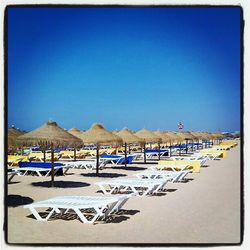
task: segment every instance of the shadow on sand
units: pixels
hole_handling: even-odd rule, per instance
[[[203,165],[200,167],[205,168],[207,168],[211,166],[209,165]]]
[[[122,166],[124,167],[120,166],[122,167],[109,167],[113,169],[114,169],[130,171],[140,171],[145,170],[148,168],[142,167],[137,167],[133,166],[127,167]]]
[[[54,186],[52,187],[59,188],[73,188],[86,187],[91,185],[88,183],[83,182],[67,181],[54,181]],[[51,181],[45,181],[41,182],[34,182],[30,184],[34,186],[37,187],[44,187],[48,188],[51,187]]]
[[[116,213],[109,216],[106,220],[97,221],[93,224],[98,224],[115,223],[119,223],[126,220],[130,219],[130,217],[125,215],[134,215],[139,212],[141,211],[137,210],[126,210],[122,209]],[[77,215],[77,214],[70,212],[67,213],[61,213],[57,214],[55,213],[50,217],[49,221],[53,221],[58,219],[66,221],[78,220],[80,224],[82,222]],[[51,210],[52,209],[48,209],[44,212],[39,212],[39,214],[42,218],[46,218]],[[91,210],[89,210],[89,215],[85,214],[85,217],[89,220],[91,220],[93,218],[93,214],[91,214]],[[26,217],[28,218],[34,219],[36,218],[32,215],[34,214],[31,214]]]
[[[183,179],[184,180],[177,182],[180,183],[187,183],[194,180],[194,178],[187,178]]]
[[[98,175],[95,173],[89,173],[85,174],[81,174],[82,176],[87,177],[94,177],[109,178],[115,178],[128,176],[125,174],[109,173],[99,173]]]
[[[33,201],[33,199],[29,197],[18,195],[8,195],[6,198],[6,202],[8,207],[14,207],[21,206],[32,203]]]
[[[7,185],[17,184],[21,182],[19,181],[12,181],[7,183],[9,184]]]

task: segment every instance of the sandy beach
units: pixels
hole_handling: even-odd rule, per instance
[[[159,244],[186,243],[240,243],[240,221],[241,217],[240,204],[241,195],[240,190],[240,145],[230,150],[227,158],[218,160],[208,161],[208,166],[201,168],[201,172],[188,174],[186,183],[171,183],[166,186],[167,191],[158,196],[136,197],[129,199],[120,213],[114,216],[107,221],[100,221],[93,225],[81,223],[74,215],[69,219],[54,219],[47,222],[38,222],[31,214],[30,210],[22,208],[24,204],[64,195],[103,195],[94,182],[122,177],[133,177],[134,173],[147,169],[151,164],[133,164],[126,168],[109,166],[101,171],[101,177],[93,177],[90,170],[70,169],[66,176],[59,176],[55,179],[59,187],[49,188],[43,186],[45,181],[50,181],[50,177],[16,176],[8,187],[8,243],[37,243],[41,244],[56,243],[77,243],[81,244],[92,243],[114,243],[118,244],[149,243]]]

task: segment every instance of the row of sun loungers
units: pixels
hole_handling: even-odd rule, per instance
[[[171,161],[163,161],[156,165],[152,166],[147,170],[134,174],[134,178],[120,178],[115,180],[96,182],[95,185],[98,186],[105,196],[65,196],[57,197],[42,201],[35,202],[23,207],[29,209],[38,221],[46,221],[53,218],[56,214],[56,218],[73,214],[77,215],[81,222],[91,224],[95,223],[98,220],[105,220],[113,214],[118,212],[129,199],[134,196],[141,197],[158,194],[164,191],[168,183],[172,183],[184,180],[188,173],[192,172],[194,168],[186,162],[197,162],[201,165],[205,164],[206,161],[212,159],[210,155],[195,154],[188,157],[172,158],[172,163],[173,162],[177,161],[183,164],[170,164]],[[80,168],[91,169],[97,163],[93,160],[87,161],[82,161],[76,162],[65,162],[60,166],[55,167],[76,168]],[[44,218],[42,218],[38,211],[40,209],[49,209],[48,215]],[[103,163],[105,164],[111,159],[107,157],[109,159],[103,159]],[[106,196],[112,194],[119,194],[121,195]],[[217,155],[212,157],[216,159]]]

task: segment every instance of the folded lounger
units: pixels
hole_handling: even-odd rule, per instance
[[[130,194],[128,195],[114,196],[110,197],[104,196],[67,196],[57,197],[42,201],[32,203],[24,206],[24,208],[28,208],[34,216],[38,221],[48,221],[54,213],[59,214],[67,214],[73,212],[77,214],[80,219],[83,223],[93,224],[96,220],[105,219],[110,215],[119,211],[129,198],[135,194]],[[47,208],[51,209],[48,215],[44,218],[41,217],[37,210],[37,209],[41,208]]]
[[[135,179],[131,179],[126,178],[122,179],[118,179],[109,181],[94,183],[99,186],[103,193],[108,194],[118,193],[127,192],[131,192],[139,196],[145,196],[148,194],[154,194],[162,190],[169,180],[167,179],[159,179],[155,180],[151,179],[152,180]]]

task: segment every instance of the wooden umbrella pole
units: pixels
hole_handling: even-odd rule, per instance
[[[43,159],[44,162],[46,162],[46,151],[44,147],[43,152],[44,155],[42,156],[44,156]]]
[[[179,140],[179,157],[181,154],[181,142]]]
[[[146,151],[145,153],[146,148],[146,144],[145,142],[143,146],[144,156],[144,163],[146,163]]]
[[[125,141],[125,167],[127,167],[127,143]]]
[[[51,147],[51,166],[52,164],[51,168],[52,166],[51,173],[51,187],[54,187],[54,149],[55,148]]]
[[[188,145],[187,147],[188,141],[188,139],[184,140],[186,141],[186,146],[185,144],[186,148],[185,149],[187,155],[188,149]]]
[[[191,149],[193,153],[193,147],[194,141],[195,140],[191,139],[192,143],[192,146]]]
[[[171,148],[172,144],[170,139],[170,144],[169,157],[171,157]]]
[[[76,148],[74,146],[74,161],[76,161]]]
[[[158,142],[158,160],[160,160],[160,142]]]
[[[99,146],[97,143],[96,150],[96,175],[99,175]]]

